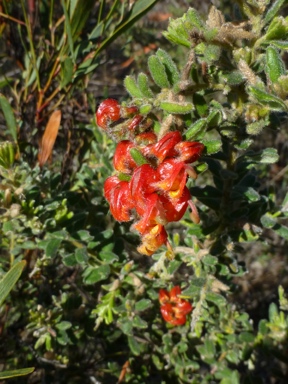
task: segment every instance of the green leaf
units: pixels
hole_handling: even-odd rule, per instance
[[[87,262],[89,258],[86,247],[81,247],[83,248],[77,248],[75,252],[75,258],[77,262],[77,263],[82,264],[87,264]]]
[[[72,60],[70,57],[66,57],[64,61],[61,62],[61,81],[60,85],[61,89],[62,89],[69,84],[70,84],[73,78],[74,65]]]
[[[190,284],[191,285],[184,290],[183,290],[181,294],[184,296],[188,296],[189,297],[194,298],[195,295],[199,294],[204,285],[205,285],[206,281],[204,278],[193,278]]]
[[[62,239],[54,238],[50,239],[46,239],[39,242],[38,245],[39,248],[44,250],[46,257],[51,258],[55,257],[57,253],[58,249],[62,242]]]
[[[139,89],[141,92],[143,97],[149,98],[153,98],[154,95],[149,86],[149,82],[148,77],[147,75],[143,73],[139,73],[137,80],[137,82]]]
[[[110,266],[108,265],[103,265],[99,267],[91,267],[87,268],[84,272],[84,283],[87,284],[94,284],[102,280],[104,280],[109,277],[110,271]]]
[[[27,375],[32,373],[35,369],[36,368],[33,367],[29,368],[25,368],[14,370],[0,372],[0,379],[7,379],[19,376],[22,376]]]
[[[276,16],[276,15],[279,11],[286,0],[278,0],[271,2],[271,6],[268,10],[266,14],[264,19],[265,23],[266,24]]]
[[[103,250],[99,252],[99,258],[103,261],[108,264],[111,264],[119,260],[119,258],[116,254],[111,251],[105,250]]]
[[[150,73],[155,83],[156,84],[161,88],[170,88],[170,84],[165,70],[165,67],[160,60],[156,55],[153,55],[148,58],[148,65]]]
[[[252,160],[256,163],[268,164],[272,164],[278,161],[279,160],[279,156],[276,148],[267,148],[257,153],[252,152],[248,152],[244,157]]]
[[[136,82],[135,78],[131,76],[126,76],[124,80],[124,85],[128,93],[134,98],[142,98],[143,96],[143,95]]]
[[[271,46],[266,49],[266,71],[269,78],[272,83],[276,83],[278,80],[280,76],[285,74],[285,68],[284,63],[280,55],[278,50],[274,47]]]
[[[282,50],[288,50],[288,41],[274,40],[273,40],[269,42],[272,46],[273,45],[278,48]]]
[[[194,8],[189,8],[186,14],[186,20],[190,22],[192,27],[196,28],[200,30],[205,30],[206,28],[205,24],[200,15]]]
[[[16,283],[20,276],[26,264],[26,261],[21,261],[14,265],[4,276],[0,281],[0,306],[2,305],[5,299]]]
[[[174,20],[170,20],[167,30],[167,31],[163,32],[163,36],[173,43],[178,45],[182,45],[188,48],[190,48],[191,44],[189,32],[186,27],[185,23],[186,19],[186,15],[184,15],[183,18],[179,18]]]
[[[222,308],[226,306],[227,304],[226,299],[222,296],[219,294],[212,292],[208,292],[206,295],[206,300],[213,303],[219,307],[220,308]]]
[[[264,105],[268,105],[269,106],[271,110],[280,111],[287,111],[287,107],[283,100],[278,97],[271,94],[253,86],[249,86],[248,90],[253,97],[254,98],[259,102]]]
[[[186,114],[192,111],[193,109],[193,104],[188,102],[183,102],[179,103],[175,102],[163,101],[160,104],[160,108],[169,113],[176,114]]]
[[[128,336],[128,343],[131,351],[134,355],[139,356],[141,354],[142,350],[140,343],[136,340],[134,336]]]
[[[273,228],[277,223],[276,219],[268,213],[266,213],[266,214],[262,216],[260,220],[262,225],[266,228]]]
[[[188,128],[186,132],[185,131],[185,136],[186,140],[188,140],[195,139],[200,133],[204,133],[206,131],[207,123],[206,119],[203,118],[198,120],[190,126]]]
[[[216,153],[220,151],[222,147],[222,143],[221,140],[202,140],[202,142],[205,146],[206,153],[209,155],[212,154]]]
[[[212,266],[217,264],[218,262],[218,261],[217,257],[209,255],[205,255],[207,256],[204,256],[201,260],[205,265]]]
[[[95,1],[97,0],[77,0],[75,4],[75,0],[74,0],[74,4],[70,3],[70,17],[71,31],[73,42],[75,42],[79,35],[82,31],[89,17],[92,10],[97,2]]]
[[[152,304],[151,300],[147,299],[142,299],[136,303],[135,306],[135,310],[138,311],[143,311],[151,307],[152,305]]]
[[[269,318],[270,322],[272,322],[273,323],[277,318],[279,314],[278,308],[276,304],[275,303],[271,303],[269,307]]]
[[[15,142],[17,142],[17,126],[16,121],[13,110],[10,103],[8,101],[5,96],[0,93],[0,106],[3,112],[4,117],[7,125],[7,127],[11,135]]]
[[[266,41],[271,40],[286,40],[288,36],[288,23],[286,19],[285,19],[281,16],[277,17],[275,17],[271,22],[264,37]]]
[[[167,52],[162,49],[158,49],[156,53],[156,55],[160,60],[164,66],[166,71],[166,74],[171,85],[174,86],[179,82],[180,78],[180,74],[177,67],[175,63]]]
[[[55,326],[58,330],[65,331],[68,329],[70,329],[72,326],[71,322],[67,321],[62,321],[58,323]]]
[[[75,254],[68,254],[63,257],[63,262],[66,266],[71,267],[75,266],[76,264],[77,266],[77,260],[76,262]]]
[[[209,109],[206,99],[202,95],[198,93],[194,93],[193,98],[193,103],[197,112],[201,118],[207,116]]]

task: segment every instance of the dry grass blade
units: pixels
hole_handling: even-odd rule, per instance
[[[38,160],[41,168],[46,162],[50,156],[57,136],[61,120],[61,110],[57,110],[52,113],[48,122],[45,130],[40,144],[40,148],[38,156]]]

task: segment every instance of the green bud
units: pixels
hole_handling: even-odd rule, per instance
[[[204,61],[209,62],[207,63],[212,63],[218,60],[219,60],[221,53],[221,49],[219,46],[210,44],[209,45],[205,44],[204,55]]]
[[[152,106],[149,104],[146,104],[142,105],[139,109],[140,116],[141,115],[145,115],[149,113],[152,109]]]
[[[278,51],[275,47],[269,46],[266,51],[266,71],[269,78],[272,83],[273,83],[277,82],[280,76],[285,74],[285,67],[280,55]]]
[[[155,53],[160,60],[164,66],[166,70],[166,74],[171,85],[173,86],[179,82],[180,78],[180,74],[176,65],[168,53],[162,49],[157,49],[159,50]]]
[[[151,55],[148,60],[148,64],[149,70],[154,81],[160,88],[170,88],[170,84],[165,70],[165,67],[160,60],[156,55]]]
[[[124,85],[126,89],[131,96],[135,98],[142,98],[142,93],[139,88],[134,77],[130,76],[126,76],[124,80]]]
[[[154,95],[149,86],[149,81],[147,75],[143,74],[145,73],[140,73],[138,76],[137,81],[139,89],[141,92],[143,97],[149,98],[153,98]]]
[[[240,60],[244,60],[247,64],[251,63],[252,56],[251,49],[248,47],[243,47],[239,49],[235,49],[233,52],[233,55],[236,62],[239,63]]]
[[[268,148],[256,153],[249,153],[249,156],[246,156],[246,157],[254,162],[265,164],[271,164],[276,162],[279,160],[279,156],[277,150],[274,148]]]
[[[246,128],[246,132],[251,135],[256,135],[260,134],[264,127],[268,125],[269,124],[269,120],[267,119],[261,119],[261,120],[248,124]]]
[[[148,162],[147,160],[140,151],[136,148],[131,148],[129,151],[133,159],[137,165],[138,166],[140,166],[144,164],[148,164]]]
[[[175,102],[163,101],[160,104],[160,108],[169,113],[176,114],[186,114],[192,111],[193,109],[193,104],[188,102],[179,103]]]

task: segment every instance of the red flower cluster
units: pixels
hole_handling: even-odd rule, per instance
[[[192,311],[193,307],[188,301],[177,296],[181,294],[181,290],[180,286],[175,286],[169,292],[163,289],[160,289],[159,294],[159,298],[161,314],[165,321],[175,326],[184,325],[186,322],[186,315]]]
[[[168,222],[181,220],[189,204],[192,209],[192,216],[197,223],[199,219],[196,208],[192,202],[190,193],[186,185],[187,177],[196,178],[196,173],[190,164],[198,159],[204,149],[204,145],[198,142],[182,141],[181,134],[177,131],[168,133],[159,140],[154,132],[136,133],[132,140],[123,140],[118,143],[113,160],[114,167],[119,175],[109,177],[104,184],[104,194],[110,205],[111,212],[116,220],[123,222],[135,219],[133,227],[141,234],[142,244],[137,248],[139,252],[150,256],[162,245],[167,243],[167,233],[164,227]],[[100,105],[96,115],[98,125],[101,127],[102,122],[113,121],[120,114],[114,114],[117,104],[113,103],[113,108],[108,110],[107,116],[102,112],[107,110],[101,105],[107,105],[107,99]]]

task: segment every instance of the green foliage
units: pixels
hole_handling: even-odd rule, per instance
[[[4,301],[18,280],[26,264],[26,261],[20,261],[13,266],[3,277],[0,281],[0,308]],[[21,369],[8,371],[4,371],[0,372],[0,379],[4,379],[16,377],[26,375],[32,373],[34,370],[34,368],[25,368]]]
[[[278,303],[274,296],[265,300],[265,288],[271,275],[256,288],[260,293],[257,310],[250,309],[255,301],[249,287],[258,276],[246,273],[271,258],[272,262],[286,252],[288,237],[287,217],[288,194],[282,192],[287,185],[286,166],[273,140],[268,141],[266,133],[280,131],[287,116],[288,77],[284,54],[287,50],[287,19],[281,15],[285,1],[238,1],[228,18],[212,5],[206,20],[192,7],[181,17],[170,21],[165,37],[174,44],[169,52],[161,48],[149,57],[147,67],[138,75],[125,76],[124,85],[131,97],[123,106],[137,106],[143,118],[141,129],[152,125],[161,138],[167,131],[180,130],[185,140],[202,142],[205,146],[204,154],[195,167],[196,181],[189,180],[188,186],[202,221],[196,225],[187,212],[180,222],[169,223],[168,232],[172,251],[162,248],[150,258],[137,253],[138,238],[128,223],[115,223],[103,196],[103,184],[112,171],[112,160],[115,143],[97,128],[92,117],[96,103],[91,100],[88,123],[77,120],[77,135],[74,141],[60,135],[62,151],[57,150],[56,160],[41,168],[36,163],[36,151],[28,137],[42,120],[45,110],[63,106],[63,132],[71,123],[72,106],[77,104],[80,91],[90,100],[94,98],[85,88],[88,74],[101,65],[101,55],[110,43],[157,2],[137,0],[130,10],[126,2],[64,1],[43,2],[39,10],[41,18],[49,13],[49,25],[39,26],[41,39],[33,39],[31,12],[4,0],[4,10],[13,32],[23,40],[23,67],[2,91],[0,103],[7,131],[0,146],[0,186],[1,218],[0,291],[4,299],[21,273],[25,259],[27,264],[22,277],[0,310],[0,317],[5,326],[0,339],[6,349],[0,351],[0,361],[8,376],[15,367],[36,366],[36,375],[32,379],[56,383],[124,382],[131,383],[262,383],[283,382],[287,366],[288,305],[286,296],[287,284],[282,275]],[[181,286],[183,298],[194,306],[184,326],[172,327],[162,319],[158,297],[159,289],[168,289],[176,285]],[[23,138],[29,100],[34,104],[29,135]],[[133,147],[130,153],[137,165],[143,164],[145,157]],[[185,63],[175,58],[175,45],[186,52]],[[15,9],[25,22],[16,29],[12,19]],[[283,185],[277,184],[277,177],[283,177]],[[7,29],[1,36],[11,38]],[[281,166],[280,175],[272,175]],[[19,376],[17,383],[27,383]]]

